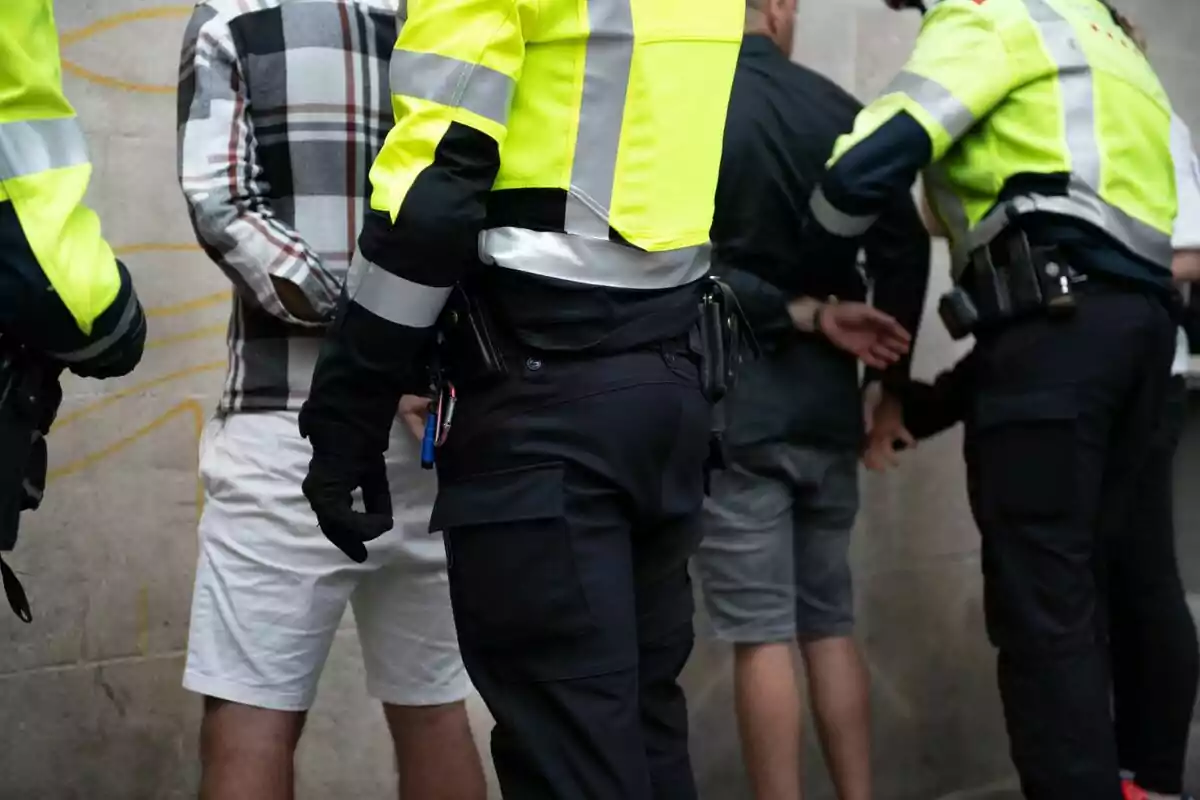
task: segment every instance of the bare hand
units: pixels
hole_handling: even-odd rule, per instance
[[[831,343],[861,359],[867,366],[879,369],[885,368],[898,361],[910,350],[912,336],[892,317],[864,303],[848,302],[824,305],[819,317],[820,331]]]
[[[864,412],[868,417],[868,433],[867,444],[863,454],[863,463],[869,470],[881,472],[900,463],[897,447],[897,442],[909,449],[916,447],[916,440],[904,425],[902,404],[896,396],[883,391],[879,383],[872,383],[866,394]]]
[[[297,319],[308,322],[317,322],[321,321],[320,315],[314,310],[310,302],[297,285],[283,278],[272,276],[272,283],[278,297],[285,310]]]
[[[418,442],[423,441],[426,421],[432,402],[430,398],[413,395],[404,395],[399,402],[398,414]]]
[[[1175,280],[1182,283],[1200,281],[1200,250],[1179,250],[1175,252],[1172,267],[1172,272]]]

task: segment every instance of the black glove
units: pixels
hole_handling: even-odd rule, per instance
[[[337,320],[327,334],[313,374],[311,391],[299,415],[300,434],[311,442],[314,454],[302,488],[326,537],[353,560],[362,564],[368,556],[364,543],[376,539],[394,526],[384,458],[399,404],[424,348],[432,341],[432,331],[403,328],[349,303],[343,295]],[[352,492],[361,488],[366,512],[352,510]]]
[[[348,391],[334,381],[331,387],[322,385],[321,379],[339,365],[326,359],[324,351],[314,376],[314,388],[299,415],[300,434],[312,443],[313,455],[302,488],[326,537],[354,561],[363,563],[368,554],[364,544],[386,533],[394,525],[384,455],[388,446],[390,425],[395,416],[398,400],[390,401],[389,392],[360,390],[352,382]],[[352,496],[355,489],[361,489],[365,511],[354,511]]]
[[[365,456],[325,451],[314,442],[314,454],[301,489],[314,511],[323,534],[357,564],[365,562],[368,555],[365,543],[381,536],[393,527],[392,507],[383,453]],[[365,511],[355,511],[352,506],[352,492],[361,487]]]

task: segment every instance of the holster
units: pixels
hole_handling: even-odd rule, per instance
[[[454,287],[438,322],[437,362],[441,373],[440,377],[461,386],[486,383],[501,379],[509,373],[498,337],[494,320],[486,304],[460,284]]]
[[[58,380],[61,368],[0,336],[0,552],[11,551],[16,545],[21,511],[39,508],[46,481],[47,459],[45,435],[50,429],[61,401],[61,393]],[[16,577],[4,562],[0,559],[0,574],[7,597],[15,613],[27,623],[32,619],[24,591]]]
[[[715,276],[708,276],[701,296],[700,307],[701,312],[698,333],[701,362],[701,387],[705,396],[713,405],[708,458],[705,465],[705,492],[709,491],[709,477],[712,470],[723,469],[726,465],[722,436],[728,425],[729,405],[725,400],[735,387],[745,348],[756,358],[761,355],[761,349],[732,289]]]
[[[700,343],[702,362],[702,389],[707,399],[715,405],[734,389],[745,347],[757,358],[760,354],[760,348],[732,289],[715,276],[709,276],[701,296]]]
[[[1070,267],[1059,248],[1032,245],[1025,233],[1011,224],[990,243],[971,253],[967,264],[953,289],[940,299],[939,314],[953,338],[960,339],[979,330],[1035,314],[1063,317],[1073,314],[1077,303],[1076,287],[1087,279]]]

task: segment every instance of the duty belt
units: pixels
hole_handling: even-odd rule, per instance
[[[1076,304],[1076,289],[1089,279],[1071,267],[1058,246],[1033,246],[1023,231],[1013,225],[986,244],[972,252],[966,267],[959,276],[956,287],[940,299],[939,313],[952,337],[958,340],[980,329],[1038,313],[1066,317],[1074,312]]]

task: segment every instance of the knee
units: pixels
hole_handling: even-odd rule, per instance
[[[409,706],[384,704],[385,717],[396,740],[413,736],[426,736],[433,732],[449,729],[468,727],[468,715],[465,700],[450,703],[420,706]]]
[[[734,642],[734,666],[736,674],[755,673],[761,670],[783,669],[789,672],[794,671],[793,648],[791,641],[771,641],[767,642]]]
[[[256,707],[212,697],[205,697],[201,737],[202,757],[207,761],[240,757],[259,758],[271,755],[285,755],[290,758],[299,743],[306,719],[306,712],[281,711]]]

